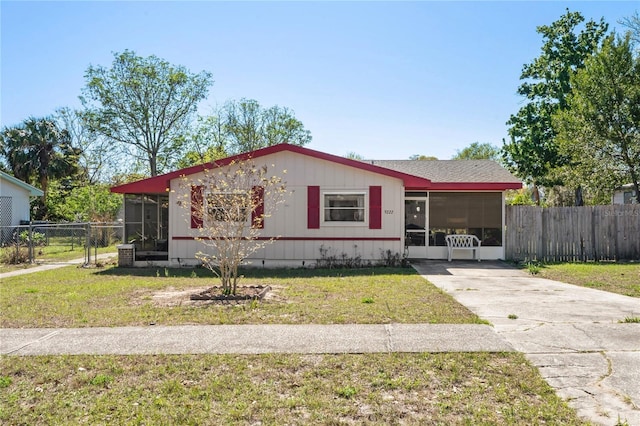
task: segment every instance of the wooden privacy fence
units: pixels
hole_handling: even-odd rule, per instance
[[[572,207],[560,207],[544,208],[533,206],[506,206],[506,226],[505,253],[507,259],[522,261],[577,261],[640,260],[640,203],[629,205],[615,205]]]

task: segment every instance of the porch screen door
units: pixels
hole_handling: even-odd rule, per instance
[[[426,202],[426,198],[407,198],[405,201],[405,245],[408,250],[408,256],[411,258],[426,258],[427,242],[426,226],[427,222]]]

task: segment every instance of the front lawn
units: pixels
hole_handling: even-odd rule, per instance
[[[539,273],[541,277],[573,284],[611,292],[634,297],[640,297],[640,263],[553,263],[540,266]]]
[[[17,425],[88,424],[294,425],[311,424],[335,425],[342,424],[377,425],[471,424],[476,425],[515,424],[521,425],[548,424],[576,425],[583,424],[546,383],[521,354],[454,353],[450,354],[394,354],[261,355],[53,356],[0,357],[0,423]]]
[[[341,270],[292,269],[286,270],[250,269],[245,271],[244,284],[271,286],[273,290],[259,303],[225,306],[189,301],[190,294],[219,283],[204,269],[168,269],[164,268],[126,269],[111,267],[96,269],[66,267],[50,271],[5,278],[0,284],[0,312],[0,327],[8,328],[35,327],[87,327],[104,326],[206,324],[265,324],[420,323],[483,323],[478,317],[409,268],[380,268]]]

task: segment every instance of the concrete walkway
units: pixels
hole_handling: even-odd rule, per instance
[[[273,353],[360,353],[393,352],[500,352],[514,351],[512,347],[489,326],[478,324],[410,324],[364,325],[347,324],[343,325],[241,325],[197,326],[158,326],[136,327],[56,329],[0,329],[0,353],[6,355],[113,354],[201,354],[205,353],[226,354],[231,353],[250,354]]]
[[[551,386],[583,417],[597,424],[614,425],[620,420],[632,425],[640,425],[640,324],[618,323],[626,317],[640,317],[640,299],[534,277],[500,262],[426,261],[415,265],[420,274],[455,298],[479,316],[490,321],[499,335],[503,337],[518,351],[523,352]]]

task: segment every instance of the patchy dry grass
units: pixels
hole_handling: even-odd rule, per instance
[[[233,306],[189,301],[189,294],[217,284],[208,271],[201,269],[190,270],[157,268],[145,269],[126,269],[110,267],[101,269],[66,268],[3,279],[0,285],[0,309],[2,313],[0,327],[79,327],[145,325],[152,323],[160,325],[195,324],[252,324],[411,323],[483,323],[480,319],[443,292],[426,281],[410,268],[378,268],[354,270],[246,270],[244,284],[272,286],[273,290],[265,301],[255,304]]]
[[[195,424],[199,425],[230,424],[248,425],[309,424],[382,424],[397,425],[442,424],[553,424],[574,425],[583,424],[542,379],[521,354],[373,354],[351,355],[280,355],[85,356],[3,357],[0,381],[0,423],[17,425],[72,424]]]
[[[541,277],[592,288],[634,297],[640,297],[640,263],[560,263],[556,264],[543,264],[539,273]]]

